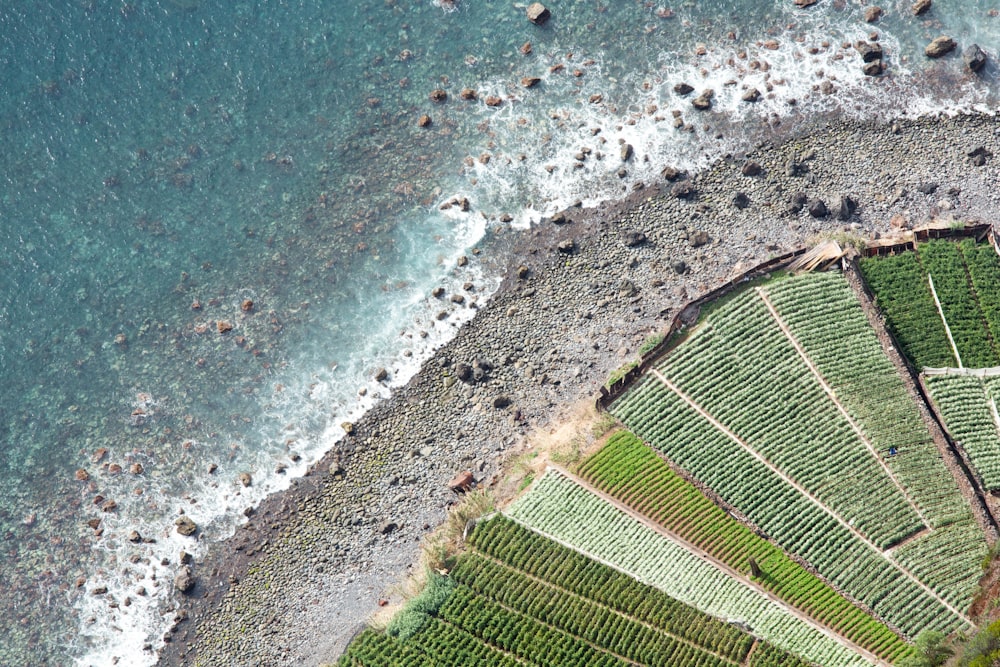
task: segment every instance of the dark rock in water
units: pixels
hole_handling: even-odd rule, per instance
[[[192,536],[197,530],[197,526],[191,518],[187,516],[180,516],[175,522],[176,529],[178,533],[184,536]]]
[[[689,242],[693,248],[697,248],[706,245],[710,240],[708,233],[699,229],[689,235]]]
[[[128,541],[134,543],[138,543],[142,541],[142,536],[137,532],[139,531],[131,530],[128,536]]]
[[[186,593],[192,590],[195,586],[195,581],[190,567],[185,565],[179,568],[174,580],[175,589],[182,593]]]
[[[193,560],[192,556],[188,553],[183,550],[179,553],[179,557],[178,559],[181,564],[186,565],[190,565]]]
[[[862,72],[867,76],[877,76],[882,74],[884,63],[879,59],[871,61],[865,63],[862,68]]]
[[[815,218],[823,218],[827,216],[829,212],[825,203],[822,199],[814,198],[808,202],[808,211],[811,216]]]
[[[457,493],[468,491],[474,483],[474,477],[472,471],[465,471],[456,475],[448,484],[449,489]]]
[[[793,213],[799,213],[804,207],[808,200],[808,198],[805,193],[800,191],[792,194],[790,200],[789,211]]]
[[[745,91],[741,97],[743,101],[752,103],[758,101],[761,95],[760,91],[755,88],[751,88]]]
[[[818,0],[793,0],[795,5],[800,8],[805,8],[814,5]]]
[[[849,220],[854,214],[858,205],[855,200],[849,196],[841,196],[839,199],[836,210],[837,218],[842,221]]]
[[[977,44],[972,44],[964,50],[962,56],[965,63],[972,72],[979,72],[985,65],[987,61],[987,53]]]
[[[688,199],[693,198],[695,194],[695,190],[689,181],[682,181],[675,184],[671,189],[671,193],[674,197],[682,199]]]
[[[694,89],[692,86],[684,82],[680,82],[682,83],[675,84],[673,88],[674,92],[680,95],[684,96],[690,94]]]
[[[973,166],[984,166],[986,163],[988,158],[992,157],[992,153],[984,146],[980,146],[967,153]]]
[[[498,107],[502,105],[502,100],[499,96],[491,95],[485,98],[485,105],[492,107]]]
[[[521,85],[525,88],[532,88],[538,85],[542,80],[538,77],[523,77],[521,80]]]
[[[543,24],[550,18],[551,14],[549,10],[545,6],[538,2],[535,2],[528,6],[526,12],[528,20],[537,25]]]
[[[919,16],[925,13],[931,9],[932,5],[932,0],[917,0],[912,7],[912,11],[915,16]]]
[[[447,92],[442,89],[436,89],[431,92],[429,96],[432,101],[439,103],[443,102],[447,100]]]
[[[870,42],[859,40],[854,46],[862,58],[863,62],[868,63],[877,60],[881,60],[883,56],[883,51],[880,43],[874,42]]]
[[[570,239],[567,239],[560,242],[557,247],[558,251],[564,254],[570,254],[574,252],[576,248],[576,245],[574,241]]]
[[[384,382],[388,377],[388,371],[383,367],[379,367],[381,368],[377,369],[374,375],[374,379],[378,382]]]
[[[700,95],[693,100],[692,101],[692,105],[695,109],[702,110],[709,110],[712,106],[712,99],[714,96],[714,91],[711,89],[707,89]]]
[[[830,80],[825,80],[820,83],[820,92],[826,95],[830,95],[836,91],[836,87]]]
[[[460,98],[467,101],[472,101],[478,99],[478,94],[474,89],[468,88],[463,88],[460,92]]]
[[[732,202],[734,206],[740,209],[744,209],[748,207],[751,202],[749,196],[745,193],[741,192],[737,192],[734,196]]]
[[[634,155],[634,150],[631,144],[626,143],[622,145],[620,154],[622,162],[627,162]]]
[[[346,422],[342,422],[341,427],[345,432],[345,434],[349,436],[354,434],[355,430],[355,427],[353,423],[349,421],[344,421]]]
[[[951,37],[945,36],[941,36],[934,39],[925,49],[925,56],[932,58],[937,58],[942,57],[955,49],[956,43]]]
[[[939,188],[938,183],[929,181],[927,182],[923,182],[917,185],[916,189],[920,192],[924,194],[932,194]]]
[[[675,168],[671,166],[665,166],[661,172],[661,176],[668,181],[675,181],[680,175],[680,171]]]
[[[864,15],[865,21],[869,23],[874,23],[880,19],[884,12],[882,8],[878,6],[873,6],[866,8]]]
[[[417,123],[419,127],[424,128],[428,127],[432,125],[432,120],[429,115],[424,114],[419,117]]]
[[[471,365],[461,362],[455,365],[455,374],[458,379],[463,382],[469,382],[473,377],[473,370]]]
[[[683,260],[677,260],[670,265],[677,274],[682,275],[687,272],[688,268],[686,264]]]
[[[91,594],[96,596],[99,595],[103,595],[108,592],[108,588],[105,586],[98,586],[91,590]]]
[[[501,409],[505,408],[511,405],[512,402],[509,396],[501,395],[496,397],[495,397],[492,404],[494,408]]]
[[[763,169],[760,164],[752,160],[748,160],[742,165],[741,171],[744,176],[756,176],[762,173]]]
[[[252,485],[252,476],[248,472],[243,472],[239,474],[238,478],[243,487],[248,487]]]
[[[636,230],[629,230],[624,233],[624,241],[626,246],[631,247],[635,247],[643,244],[647,241],[647,237],[643,232]]]

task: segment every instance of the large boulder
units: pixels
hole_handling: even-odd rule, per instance
[[[979,72],[985,65],[987,61],[987,53],[977,44],[972,44],[964,50],[962,56],[965,63],[970,70],[974,72]]]
[[[175,589],[182,593],[187,593],[193,589],[196,584],[191,568],[185,565],[180,568],[174,578],[174,585]]]
[[[856,49],[862,57],[863,62],[868,63],[876,60],[880,60],[883,56],[883,51],[881,45],[877,42],[871,42],[860,40],[854,45]]]
[[[925,13],[931,9],[932,5],[932,0],[917,0],[912,7],[912,11],[914,15],[919,16]]]
[[[544,23],[550,18],[551,14],[549,10],[545,6],[538,2],[536,2],[529,5],[526,11],[528,20],[537,25],[540,25]]]
[[[185,515],[178,518],[175,522],[176,529],[179,534],[185,536],[192,536],[197,530],[197,524],[189,517]]]
[[[939,58],[951,52],[956,47],[956,43],[950,36],[939,36],[932,41],[925,49],[925,56],[932,58]]]

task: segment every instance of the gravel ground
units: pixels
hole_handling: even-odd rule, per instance
[[[682,304],[756,264],[822,233],[850,231],[868,238],[905,222],[916,225],[938,216],[989,221],[999,199],[1000,122],[979,116],[902,122],[887,126],[853,123],[830,124],[775,146],[764,146],[685,181],[661,183],[636,192],[628,201],[589,211],[569,210],[563,224],[545,222],[525,234],[503,233],[488,244],[486,254],[512,258],[502,287],[449,344],[440,349],[409,384],[356,423],[356,431],[288,491],[267,500],[244,527],[208,560],[192,565],[198,584],[190,596],[178,596],[176,611],[180,617],[161,656],[161,665],[319,665],[333,660],[413,566],[422,536],[441,523],[456,497],[446,486],[455,473],[468,469],[488,484],[506,457],[523,446],[528,433],[555,426],[582,400],[593,399],[610,372],[635,356],[644,339],[665,327]],[[813,218],[806,207],[789,213],[789,201],[795,193],[824,200],[832,215]],[[836,217],[842,195],[855,200],[857,211],[846,221]],[[990,153],[982,166],[969,154],[982,146]],[[690,185],[689,198],[676,197],[677,182]],[[744,175],[748,159],[761,167],[759,175]],[[575,245],[569,253],[558,249],[567,240]]]

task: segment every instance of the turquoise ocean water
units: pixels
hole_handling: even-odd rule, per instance
[[[340,426],[392,391],[487,298],[499,279],[472,251],[490,230],[521,227],[577,201],[589,206],[621,196],[668,165],[689,169],[827,118],[897,116],[996,107],[998,88],[993,64],[978,78],[963,72],[958,56],[929,64],[922,45],[942,32],[997,54],[1000,22],[981,2],[937,0],[929,16],[912,18],[905,2],[892,2],[879,24],[866,24],[860,3],[824,0],[804,11],[785,1],[709,0],[701,2],[551,2],[552,20],[534,27],[519,3],[487,1],[137,0],[6,0],[0,7],[0,652],[0,665],[150,664],[166,621],[178,551],[200,552],[238,526],[246,509],[302,472],[342,434]],[[876,80],[864,76],[852,43],[877,30],[892,74]],[[672,89],[680,81],[715,90],[712,112],[697,112]],[[201,527],[198,541],[177,537],[172,523],[182,510]],[[461,306],[430,296],[436,286],[467,295]],[[756,105],[739,100],[748,85],[765,93]],[[621,143],[633,145],[634,157],[622,165]],[[371,378],[381,366],[390,372],[385,384]],[[436,88],[448,94],[443,103],[430,100]]]

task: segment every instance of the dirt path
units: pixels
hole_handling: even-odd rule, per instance
[[[954,355],[960,369],[964,368],[963,364],[956,345],[949,325],[947,321],[940,301],[935,288],[931,274],[927,273],[929,287],[939,315],[941,319]]]
[[[706,551],[660,524],[637,512],[617,499],[560,467],[555,465],[549,465],[552,469],[618,509],[644,526],[679,545],[687,551],[772,602],[791,615],[845,647],[875,664],[888,667],[889,663],[883,660],[868,650],[854,643],[821,624],[800,610],[790,605],[786,601],[772,593],[739,571],[713,556]]]
[[[930,523],[888,466],[883,458],[879,456],[875,448],[859,426],[848,413],[838,398],[835,392],[816,367],[777,310],[764,290],[758,287],[754,290],[762,300],[780,329],[842,416],[848,423],[858,438],[865,446],[874,460],[878,463],[894,484],[920,519],[925,528],[933,530]]]
[[[896,569],[957,617],[974,627],[975,625],[968,617],[942,598],[894,559],[891,555],[882,550],[807,490],[782,472],[725,426],[715,419],[654,368],[648,371],[717,429],[725,435],[818,507],[822,511],[834,519],[843,527]]]

